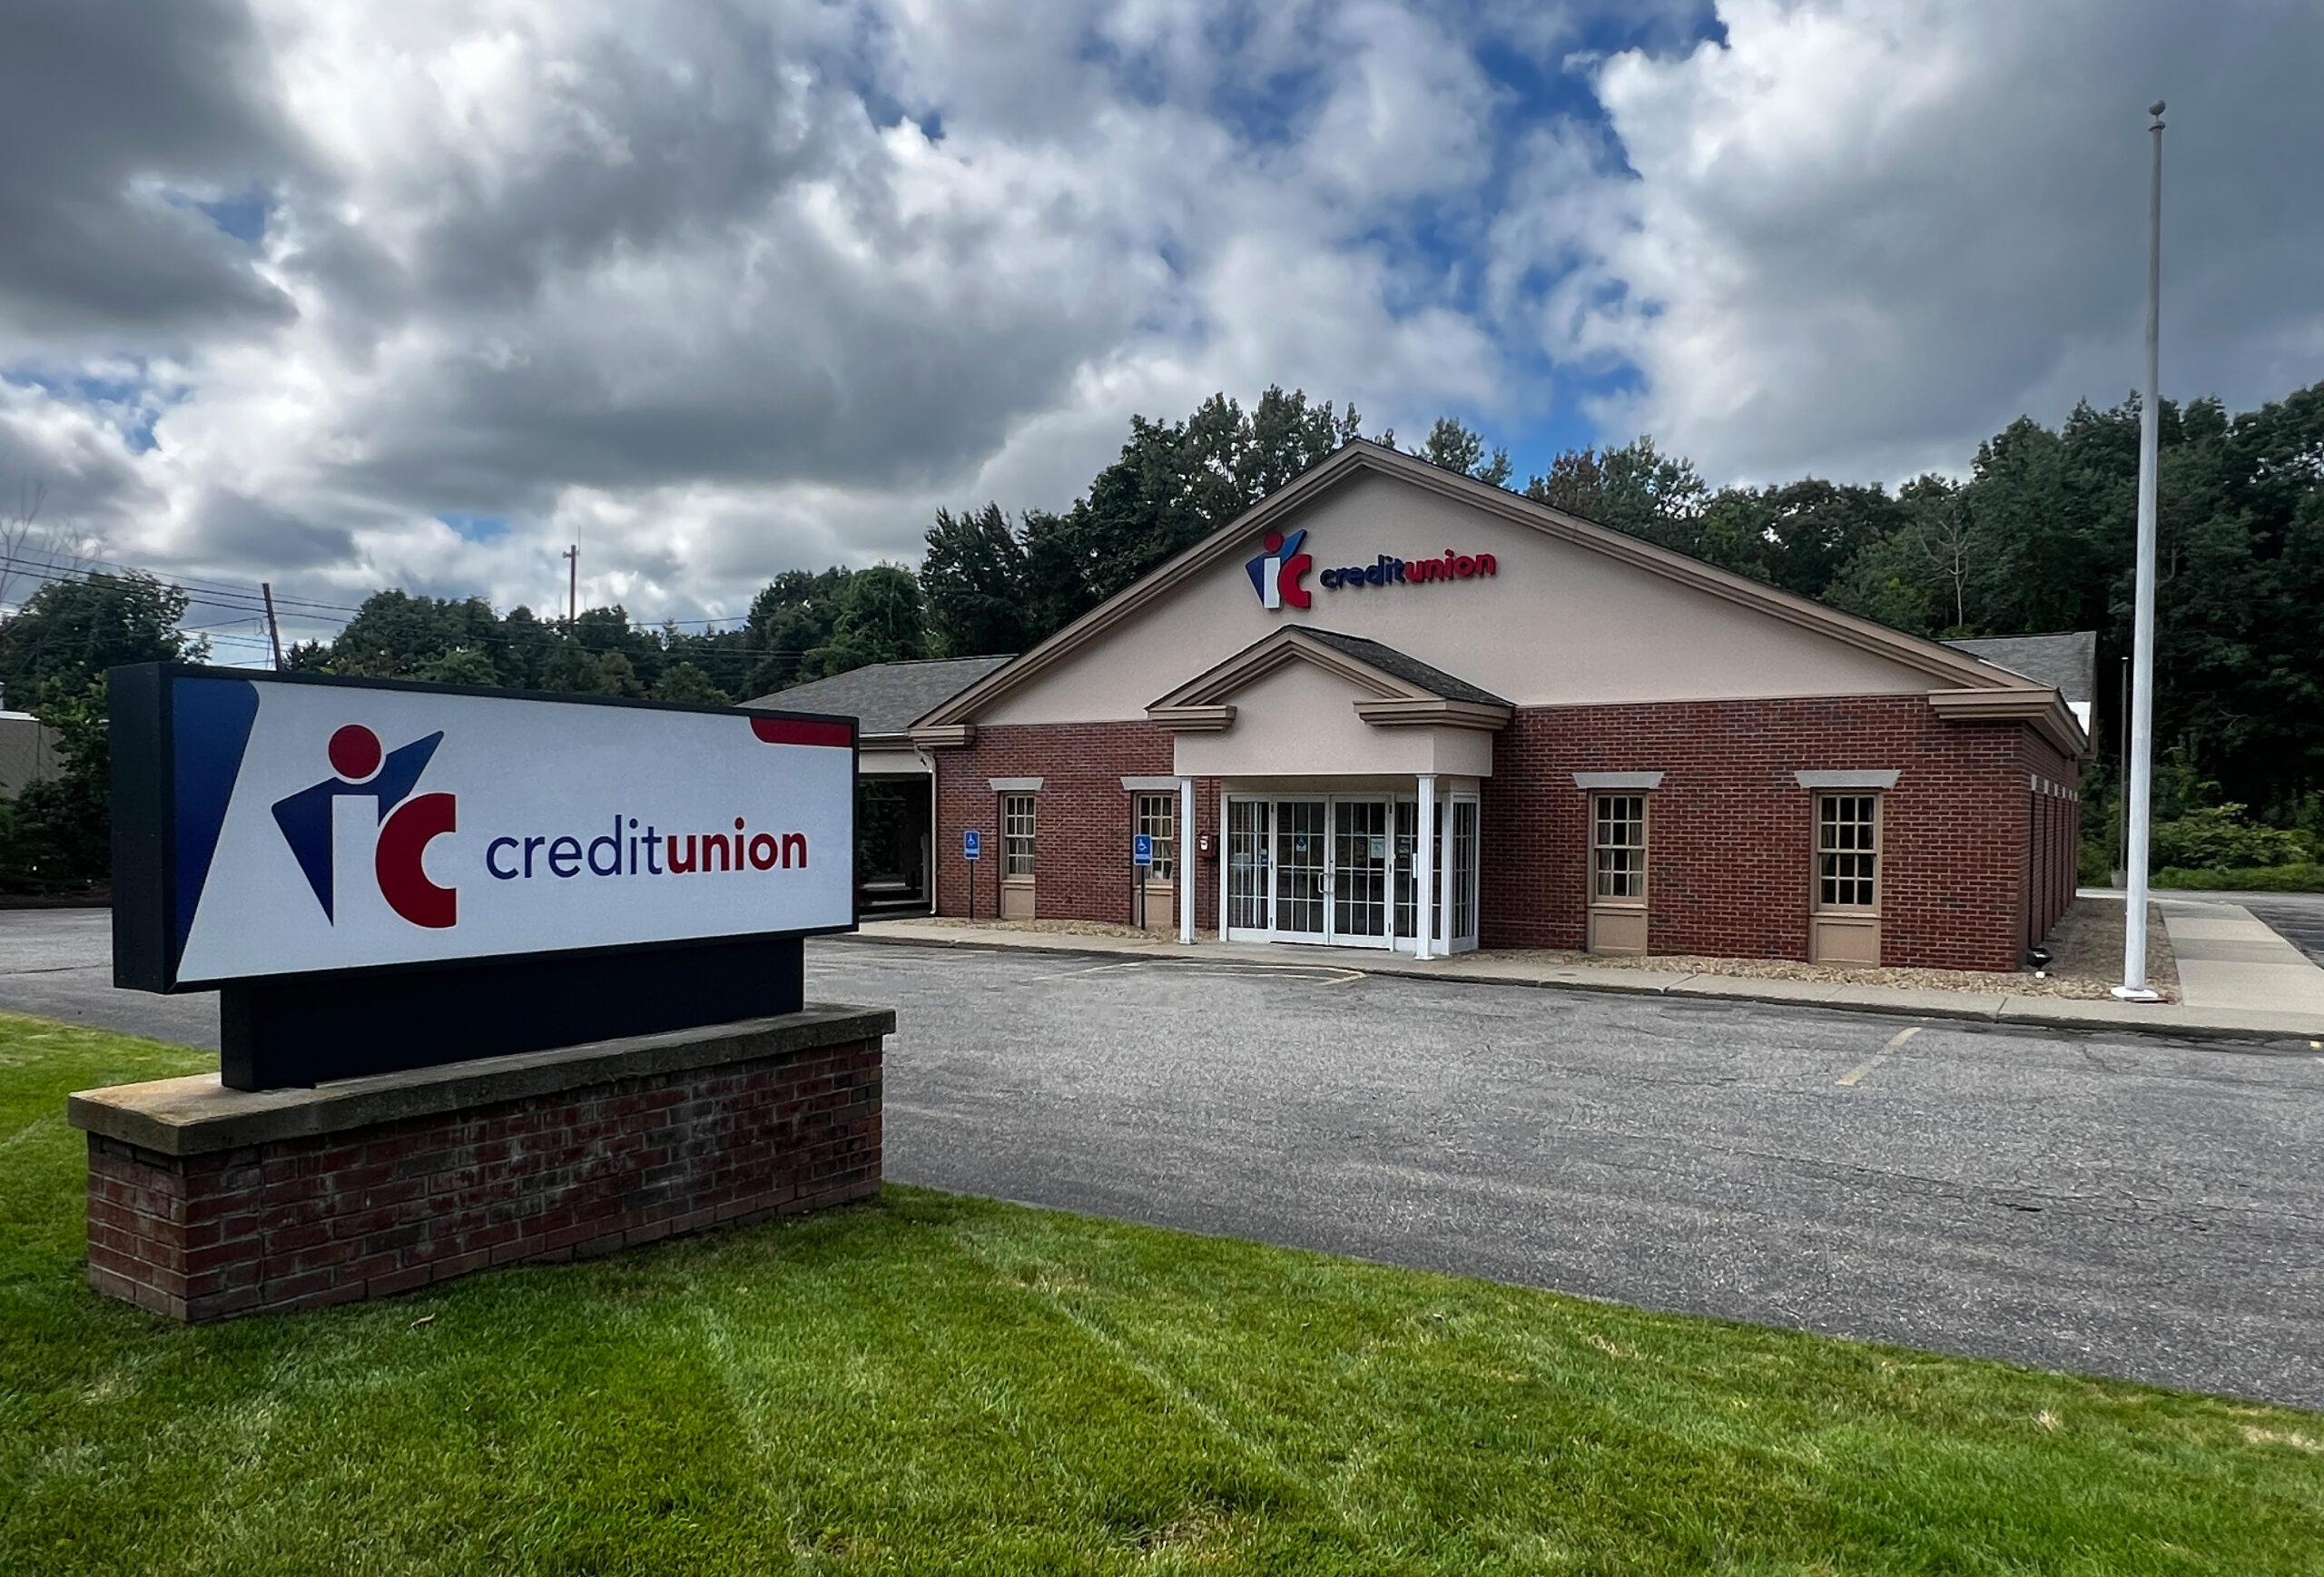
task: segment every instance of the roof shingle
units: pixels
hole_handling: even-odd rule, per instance
[[[1012,659],[1006,655],[873,664],[743,702],[746,707],[852,715],[858,718],[861,737],[902,735],[916,720]]]

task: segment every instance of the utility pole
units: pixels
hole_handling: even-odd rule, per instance
[[[568,561],[568,629],[577,626],[577,568],[578,548],[577,544],[573,544],[559,556]]]
[[[283,656],[278,620],[270,583],[261,582],[261,586],[274,669],[280,672],[283,667]]]
[[[2162,999],[2147,983],[2146,957],[2149,891],[2159,432],[2159,343],[2162,133],[2164,103],[2159,100],[2150,106],[2152,146],[2148,290],[2138,491],[2132,701],[2129,738],[2124,961],[2122,981],[2112,994],[2126,1001],[2155,1002]]]

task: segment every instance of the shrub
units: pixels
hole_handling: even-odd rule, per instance
[[[2085,841],[2080,845],[2077,877],[2081,885],[2105,885],[2112,881],[2114,870],[2113,851],[2111,843]]]
[[[2151,845],[2152,863],[2157,867],[2214,871],[2304,864],[2314,856],[2307,839],[2300,833],[2250,823],[2244,806],[2232,803],[2189,811],[2175,819],[2153,826]]]
[[[2324,892],[2324,863],[2304,862],[2262,867],[2196,869],[2167,868],[2154,874],[2152,885],[2159,890],[2238,892]]]

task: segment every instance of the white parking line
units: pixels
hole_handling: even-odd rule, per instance
[[[1906,1042],[1920,1032],[1920,1027],[1916,1026],[1904,1030],[1890,1039],[1880,1051],[1837,1080],[1839,1087],[1853,1087],[1884,1062]]]
[[[1004,982],[993,989],[1006,989],[1017,984],[1036,983],[1079,977],[1109,971],[1142,968],[1150,961],[1143,960],[1130,960],[1040,976],[1029,977],[1017,982]]]

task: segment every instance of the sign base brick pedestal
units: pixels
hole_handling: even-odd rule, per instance
[[[90,1280],[100,1290],[191,1324],[386,1296],[493,1266],[591,1256],[696,1230],[843,1203],[876,1194],[881,1182],[882,1042],[896,1022],[892,1010],[817,1004],[795,1014],[340,1081],[309,1089],[231,1091],[212,1074],[74,1093],[67,1120],[88,1133]]]

